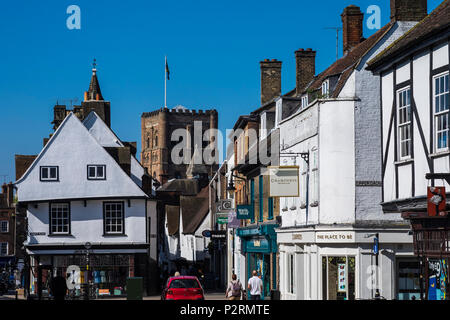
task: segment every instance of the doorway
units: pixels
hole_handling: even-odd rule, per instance
[[[322,256],[322,300],[355,300],[355,256]]]

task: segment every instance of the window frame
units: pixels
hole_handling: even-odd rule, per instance
[[[398,159],[401,161],[408,160],[412,159],[413,137],[413,120],[411,98],[411,89],[410,85],[405,87],[401,88],[396,91],[396,102],[397,124],[397,129],[398,140],[397,142],[398,146]],[[403,128],[409,129],[409,134],[408,139],[402,139],[402,134],[401,132]],[[402,144],[409,142],[408,154],[402,156],[403,152]],[[401,105],[401,100],[400,95],[407,92],[410,93],[405,95],[406,103],[407,104]],[[406,116],[406,121],[400,123],[401,116],[401,112],[406,109],[405,118]],[[409,101],[407,100],[409,96]]]
[[[321,87],[322,93],[322,97],[324,98],[328,98],[329,94],[330,94],[329,79],[328,79],[324,81],[323,82]]]
[[[121,236],[125,235],[125,202],[123,201],[105,201],[107,202],[103,202],[103,236]],[[107,232],[106,213],[106,206],[111,204],[120,204],[122,207],[121,214],[122,212],[121,223],[122,229],[120,232],[114,231],[116,232],[108,231]]]
[[[301,97],[301,109],[305,109],[308,105],[308,96],[307,94]]]
[[[49,205],[49,235],[52,236],[60,236],[71,235],[71,209],[70,202],[50,202]],[[67,232],[52,231],[54,225],[52,221],[53,221],[52,214],[52,207],[56,205],[67,205],[67,221],[68,219],[67,228]],[[64,219],[64,217],[60,218],[55,217],[56,220],[60,219]]]
[[[450,126],[449,122],[450,118],[450,107],[441,111],[436,111],[436,98],[443,96],[448,95],[447,101],[450,101],[450,85],[449,81],[450,77],[450,73],[447,71],[433,76],[433,121],[433,135],[435,142],[434,148],[436,153],[450,151],[450,143],[449,139],[450,131]],[[436,93],[436,80],[444,77],[444,87],[445,85],[445,77],[447,77],[447,91]],[[447,116],[447,129],[439,131],[438,128],[438,122],[441,116]],[[439,148],[439,140],[438,138],[439,134],[443,133],[446,132],[447,139],[446,140],[446,146]]]
[[[92,164],[88,164],[87,167],[87,180],[106,180],[106,165]],[[98,167],[102,167],[103,169],[103,177],[90,177],[89,174],[89,169],[92,167],[96,167],[95,172],[97,176],[97,171]]]
[[[9,233],[9,221],[7,220],[1,220],[0,223],[0,233]],[[3,223],[6,223],[6,231],[3,231],[3,226],[2,228]]]
[[[40,166],[39,175],[41,183],[42,182],[59,182],[59,166]],[[43,178],[43,169],[51,169],[52,168],[56,168],[56,178]],[[48,175],[50,175],[50,170],[48,171]]]

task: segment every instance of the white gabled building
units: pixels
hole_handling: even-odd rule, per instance
[[[448,299],[448,276],[444,270],[448,270],[450,254],[448,238],[450,233],[448,215],[450,211],[450,126],[449,122],[450,104],[449,76],[450,68],[450,0],[445,0],[431,13],[416,26],[369,62],[369,69],[380,77],[381,89],[381,121],[382,143],[379,148],[382,159],[382,207],[385,214],[399,213],[410,222],[415,240],[415,251],[422,263],[422,269],[418,263],[414,266],[415,271],[423,276],[423,299],[435,300]],[[446,203],[436,217],[430,217],[428,212],[427,187],[446,187]]]
[[[321,300],[374,299],[377,286],[385,299],[410,298],[401,294],[401,275],[406,270],[399,270],[399,262],[413,262],[412,237],[408,234],[409,227],[398,214],[386,214],[381,209],[382,193],[381,170],[382,166],[380,120],[380,79],[365,69],[367,62],[410,29],[427,14],[426,1],[420,0],[413,1],[391,0],[391,21],[367,39],[362,39],[363,14],[357,6],[348,6],[342,14],[344,41],[344,56],[311,80],[302,83],[303,72],[314,70],[314,50],[297,50],[297,89],[277,99],[276,125],[280,130],[280,166],[299,165],[300,197],[280,199],[281,227],[277,229],[277,240],[279,247],[280,290],[282,299]],[[375,269],[374,237],[379,234],[379,268]],[[301,155],[308,155],[309,165]]]
[[[125,146],[95,112],[91,112],[82,122],[72,113],[68,114],[34,161],[19,180],[15,182],[19,205],[26,209],[28,221],[28,235],[25,247],[31,258],[31,292],[40,295],[48,289],[47,279],[56,275],[66,276],[67,266],[78,265],[81,270],[80,279],[82,283],[88,279],[99,289],[110,289],[112,294],[122,293],[128,276],[143,276],[147,281],[149,257],[155,259],[156,251],[148,244],[156,230],[151,221],[156,221],[156,204],[144,190],[151,194],[150,181],[142,167],[133,156],[130,146]],[[86,273],[86,242],[91,244],[90,252],[89,271]]]

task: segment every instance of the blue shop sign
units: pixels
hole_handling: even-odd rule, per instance
[[[252,205],[238,205],[237,208],[237,219],[247,220],[248,219],[254,219],[254,206]]]

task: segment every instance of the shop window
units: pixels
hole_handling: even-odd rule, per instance
[[[448,285],[448,259],[428,259],[428,286],[427,290],[428,296],[428,300],[448,300],[448,295],[447,291]]]
[[[419,280],[420,272],[420,266],[418,261],[410,260],[398,260],[397,285],[398,290],[397,296],[399,300],[420,300],[420,284]]]
[[[322,291],[324,300],[355,300],[355,257],[322,257]]]

